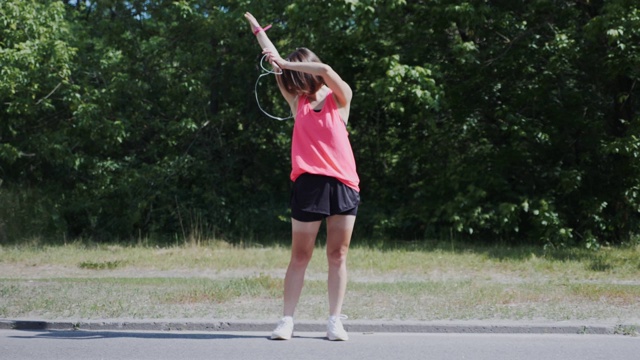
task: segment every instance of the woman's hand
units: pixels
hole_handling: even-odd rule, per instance
[[[281,57],[278,53],[271,49],[267,49],[269,48],[263,50],[263,54],[266,55],[266,58],[269,63],[273,66],[276,71],[281,71],[282,69],[286,69],[289,63],[289,62],[281,58]]]
[[[262,53],[267,56],[266,58],[269,63],[276,68],[282,69],[286,69],[289,62],[281,58],[281,56],[276,52],[275,52],[271,49],[264,49]]]
[[[247,12],[244,15],[244,16],[248,21],[250,24],[252,33],[255,33],[256,30],[261,28],[260,24],[258,22],[254,16],[251,13]]]

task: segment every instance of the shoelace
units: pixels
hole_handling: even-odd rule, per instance
[[[290,320],[288,321],[283,318],[278,322],[276,330],[277,329],[281,329],[291,324],[292,326],[293,322],[294,321]]]
[[[348,316],[343,314],[340,315],[335,317],[335,320],[344,320],[348,319]],[[330,318],[331,320],[331,317]]]

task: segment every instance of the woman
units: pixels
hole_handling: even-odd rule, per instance
[[[291,152],[292,166],[291,179],[294,183],[291,197],[292,229],[292,241],[291,258],[284,280],[284,303],[283,316],[270,338],[284,340],[291,339],[293,332],[293,316],[303,287],[305,272],[313,253],[315,242],[322,220],[326,220],[327,238],[329,317],[326,336],[331,340],[348,340],[348,333],[343,329],[341,311],[346,290],[347,278],[346,260],[359,203],[359,181],[346,127],[349,115],[352,90],[331,67],[321,62],[316,55],[306,48],[299,48],[285,59],[281,58],[277,50],[255,18],[249,12],[245,16],[265,55],[277,73],[277,82],[281,93],[288,103],[295,118]]]

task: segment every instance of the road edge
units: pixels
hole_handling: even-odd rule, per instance
[[[345,329],[350,332],[375,333],[450,333],[515,334],[563,334],[638,335],[640,326],[636,324],[601,324],[570,322],[544,323],[496,323],[475,321],[463,322],[370,321],[345,321]],[[0,330],[66,330],[109,331],[192,331],[215,332],[271,332],[276,322],[237,320],[203,321],[181,320],[84,320],[72,321],[0,319]],[[296,331],[307,332],[322,332],[326,330],[326,323],[316,321],[301,321],[295,323]]]

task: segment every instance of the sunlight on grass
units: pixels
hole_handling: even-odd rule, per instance
[[[279,297],[282,292],[282,281],[266,275],[262,275],[255,277],[245,277],[221,282],[207,281],[198,281],[197,286],[189,285],[178,291],[167,293],[163,301],[167,303],[176,304],[213,303],[221,303],[229,301],[233,299],[244,297],[259,297],[275,298]]]
[[[472,248],[460,251],[451,251],[440,248],[424,249],[401,249],[381,250],[369,247],[353,247],[349,254],[349,268],[364,277],[392,276],[396,274],[418,277],[424,276],[435,277],[456,276],[482,278],[540,279],[546,277],[591,280],[605,279],[626,280],[637,280],[640,273],[640,247],[604,249],[598,252],[577,249],[554,252],[547,252],[532,248]],[[128,269],[149,270],[242,270],[269,271],[286,268],[289,258],[289,248],[280,246],[264,247],[240,247],[216,240],[203,246],[150,247],[107,245],[89,245],[75,243],[59,246],[0,247],[0,265],[11,265],[31,267],[55,267],[85,270],[124,270]],[[321,272],[326,270],[326,259],[323,248],[317,247],[309,270]]]
[[[557,321],[576,319],[615,319],[640,321],[640,247],[606,248],[596,252],[577,249],[553,251],[524,247],[520,248],[474,247],[452,249],[436,244],[385,247],[353,246],[349,254],[349,285],[344,311],[355,319],[444,320],[453,319],[529,319]],[[189,245],[166,247],[87,244],[79,242],[58,246],[31,245],[0,247],[0,317],[7,318],[220,318],[274,319],[281,312],[282,280],[290,255],[286,246],[239,246],[219,241],[210,241],[198,246]],[[308,270],[298,315],[302,319],[323,319],[327,311],[325,248],[318,246]]]

